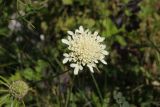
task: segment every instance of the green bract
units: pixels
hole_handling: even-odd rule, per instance
[[[9,90],[12,96],[14,96],[16,98],[21,99],[27,94],[29,90],[29,86],[23,81],[21,80],[16,81],[12,82],[10,86],[9,85]]]

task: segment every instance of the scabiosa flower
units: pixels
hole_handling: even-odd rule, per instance
[[[27,83],[22,80],[19,80],[11,81],[8,79],[1,76],[0,77],[0,94],[4,95],[2,96],[1,95],[0,101],[1,103],[0,103],[1,106],[8,104],[6,105],[11,105],[13,107],[24,107],[25,105],[24,100],[23,102],[24,97],[28,94],[29,91],[31,91],[31,89],[28,85]],[[3,101],[2,102],[1,101],[1,98],[3,97]]]
[[[85,30],[81,25],[78,30],[77,28],[75,31],[76,32],[68,31],[68,33],[70,36],[66,39],[62,39],[62,41],[63,43],[68,45],[68,49],[69,51],[68,53],[64,53],[63,55],[65,58],[64,57],[63,61],[64,64],[68,62],[72,63],[69,65],[74,68],[74,74],[77,75],[79,70],[83,70],[83,67],[86,66],[87,66],[92,73],[94,72],[93,68],[97,66],[96,65],[99,61],[103,63],[103,64],[107,64],[108,63],[104,60],[105,56],[109,54],[105,49],[106,47],[106,45],[102,44],[105,38],[99,36],[97,31],[96,30],[93,34],[89,29]]]
[[[18,99],[21,99],[28,93],[29,89],[29,85],[28,87],[27,83],[23,82],[25,81],[20,80],[16,81],[12,82],[13,83],[9,86],[9,90],[11,94],[11,95]]]

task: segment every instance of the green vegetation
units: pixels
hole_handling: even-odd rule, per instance
[[[160,0],[0,0],[0,71],[0,106],[7,107],[77,107],[160,107]],[[73,73],[73,69],[68,65],[62,63],[63,58],[63,53],[68,51],[65,45],[61,41],[62,38],[66,38],[68,36],[67,31],[69,30],[73,31],[81,25],[86,29],[90,29],[92,31],[98,31],[100,36],[105,37],[104,43],[107,47],[109,54],[105,59],[108,65],[98,64],[99,70],[94,69],[95,73],[91,74],[89,70],[85,68],[76,77]],[[25,93],[20,93],[23,95],[23,99],[17,99],[6,87],[12,86],[15,81],[25,81],[25,85],[31,88]],[[22,86],[21,84],[18,88]]]

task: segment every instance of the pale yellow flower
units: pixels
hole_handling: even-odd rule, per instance
[[[103,64],[107,64],[108,63],[104,60],[105,56],[109,54],[105,49],[106,47],[106,45],[102,44],[105,38],[99,36],[97,31],[96,31],[92,34],[90,30],[85,30],[81,25],[78,30],[77,28],[75,31],[76,32],[68,31],[68,34],[71,35],[66,38],[68,39],[62,39],[62,41],[63,43],[68,45],[68,48],[69,52],[63,54],[65,58],[64,58],[63,62],[64,64],[68,62],[72,63],[69,65],[74,68],[74,74],[77,75],[79,70],[83,70],[83,67],[86,66],[88,67],[91,72],[94,72],[93,68],[97,66],[96,65],[99,61],[103,63]]]

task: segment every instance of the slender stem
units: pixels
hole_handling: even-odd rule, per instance
[[[123,105],[119,104],[120,107],[123,107],[121,106]]]
[[[67,99],[65,105],[65,107],[69,107],[68,106],[70,99],[70,98],[72,91],[74,83],[75,76],[73,76],[73,78],[71,86],[68,93],[67,92],[68,96],[67,94]]]
[[[57,57],[54,56],[55,60],[61,69],[62,70],[64,71],[64,67],[60,61],[59,61]]]
[[[63,102],[62,98],[61,87],[60,89],[61,85],[60,80],[58,83],[57,92],[58,96],[57,94],[58,99],[58,103],[60,107],[64,104],[63,103],[62,100]],[[60,79],[59,75],[58,77],[57,77],[59,81]]]
[[[70,99],[69,100],[70,96],[70,90],[71,89],[67,90],[67,94],[65,106],[66,107],[68,106],[68,103]]]
[[[102,72],[96,67],[95,67],[99,74],[100,73]]]
[[[14,101],[11,101],[11,107],[14,107]]]
[[[56,100],[58,107],[60,107],[61,106],[60,101],[59,95],[56,96]],[[56,89],[56,91],[57,91],[57,90]]]
[[[21,1],[17,0],[16,1],[16,9],[17,13],[20,17],[21,18],[34,29],[35,29],[35,27],[32,23],[22,16],[18,9],[20,9],[18,7],[19,3],[17,3]]]
[[[25,107],[25,104],[23,100],[22,101],[23,107]]]
[[[68,71],[61,72],[57,74],[52,77],[53,78],[57,77],[69,71],[67,70]]]
[[[150,38],[148,38],[150,42],[157,51],[159,54],[160,52],[159,48],[155,45],[155,44]]]
[[[15,107],[16,107],[20,106],[18,104],[20,103],[16,102],[15,105]]]
[[[87,97],[84,92],[83,92],[78,88],[79,93],[80,93],[85,100],[86,102],[84,105],[84,107],[88,106],[86,107],[92,107],[91,102],[92,101],[89,101]]]
[[[92,73],[90,73],[94,83],[97,91],[99,95],[101,102],[103,101],[103,98],[98,85],[96,80]]]
[[[150,30],[148,29],[146,29],[146,36],[149,41],[151,44],[155,49],[155,51],[156,49],[159,54],[160,52],[160,50],[159,49],[151,39],[150,37],[151,33],[150,35]]]

